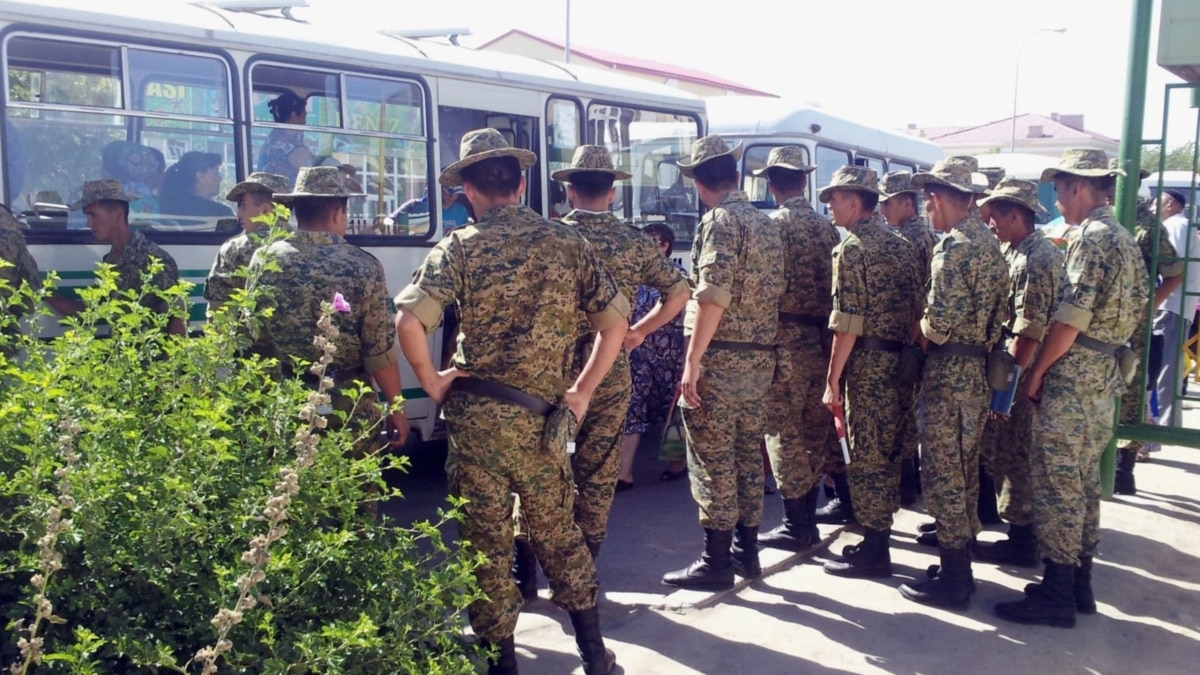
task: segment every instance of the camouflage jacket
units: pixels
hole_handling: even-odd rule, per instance
[[[908,342],[914,325],[920,315],[922,303],[919,271],[913,265],[916,254],[911,244],[883,222],[882,217],[877,214],[854,225],[849,229],[849,235],[834,249],[832,278],[833,306],[829,320],[829,328],[835,331],[867,337]]]
[[[363,369],[369,374],[398,361],[399,353],[383,267],[375,257],[334,233],[300,230],[255,252],[250,263],[251,272],[259,275],[256,285],[267,292],[266,305],[274,307],[273,316],[262,318],[257,342],[286,364],[292,357],[311,362],[320,358],[321,350],[313,344],[322,302],[331,302],[339,292],[350,306],[349,312],[335,312],[333,319],[340,332],[336,342],[337,350],[330,368],[343,371]],[[275,260],[279,271],[267,271],[264,266],[267,260]]]
[[[1000,339],[1002,327],[1007,323],[1009,283],[1008,268],[995,235],[976,217],[968,216],[936,244],[931,264],[930,285],[921,326],[923,334],[933,343],[994,344]]]
[[[20,224],[6,208],[0,207],[0,259],[10,265],[0,266],[0,279],[6,281],[14,290],[23,280],[35,289],[40,288],[41,280],[37,265],[27,248]],[[30,308],[15,308],[21,310],[17,314],[22,314]]]
[[[1154,240],[1157,232],[1158,266],[1156,275],[1171,279],[1184,273],[1185,261],[1180,259],[1168,233],[1163,228],[1161,222],[1156,216],[1150,201],[1145,199],[1138,199],[1135,238],[1148,273],[1150,273],[1155,244]]]
[[[506,384],[548,401],[557,400],[570,385],[568,378],[576,336],[578,311],[585,313],[594,330],[604,330],[629,317],[630,305],[585,239],[573,228],[547,220],[526,206],[509,205],[492,208],[477,222],[452,231],[431,250],[412,281],[395,299],[397,306],[413,313],[431,333],[440,324],[445,306],[457,304],[461,330],[452,364],[476,377]]]
[[[832,310],[832,295],[830,291],[833,250],[840,242],[840,235],[830,221],[817,213],[805,197],[799,196],[787,200],[769,217],[778,225],[783,242],[784,264],[786,287],[781,297],[779,309],[781,314],[792,314],[817,319],[824,323]],[[786,317],[780,317],[780,343],[792,344],[816,333],[809,328],[793,322]]]
[[[751,204],[745,192],[731,191],[719,205],[706,213],[699,224],[691,253],[692,279],[694,290],[685,318],[685,334],[692,334],[698,302],[712,302],[725,310],[713,340],[765,344],[776,344],[780,299],[785,287],[783,249],[778,226]]]
[[[937,238],[925,219],[920,216],[914,216],[896,228],[897,232],[916,249],[921,266],[922,287],[927,289],[927,286],[934,246],[937,242]]]
[[[1065,264],[1066,272],[1053,320],[1069,325],[1095,340],[1111,344],[1123,344],[1129,340],[1137,326],[1147,299],[1146,271],[1140,252],[1132,235],[1116,221],[1112,208],[1105,205],[1092,212],[1069,238]]]
[[[1007,327],[1012,334],[1022,336],[1041,342],[1049,329],[1057,298],[1065,273],[1063,252],[1052,242],[1035,230],[1015,247],[1009,247],[1008,261],[1009,265],[1008,323]]]
[[[113,265],[119,276],[117,282],[119,289],[123,291],[140,291],[142,284],[142,274],[148,270],[152,257],[162,261],[163,268],[151,281],[153,286],[164,291],[179,282],[178,268],[175,261],[164,249],[147,239],[141,232],[133,231],[131,237],[120,256],[115,256],[112,250],[102,257],[102,261]],[[148,297],[143,300],[143,304],[158,313],[164,313],[168,310],[166,301],[155,297]]]
[[[587,240],[595,255],[612,276],[620,293],[629,301],[637,296],[638,286],[656,289],[663,300],[690,292],[687,281],[671,263],[670,259],[660,254],[650,238],[638,230],[625,224],[610,212],[598,213],[574,209],[561,219],[562,223],[575,229]],[[585,322],[579,326],[579,337],[590,337],[594,335],[590,323]]]
[[[228,301],[234,290],[245,287],[245,278],[236,274],[238,270],[249,265],[254,253],[261,246],[261,238],[259,234],[243,233],[226,241],[221,247],[215,259],[207,279],[204,290],[204,296],[209,302],[210,311],[215,310],[222,304]]]

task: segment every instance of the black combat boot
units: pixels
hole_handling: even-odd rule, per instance
[[[988,472],[981,466],[979,470],[979,493],[977,503],[977,515],[981,525],[997,525],[1003,522],[999,515],[994,481]]]
[[[602,541],[596,541],[594,542],[585,540],[585,544],[588,551],[594,562],[598,557],[601,546]]]
[[[735,529],[731,549],[731,562],[733,570],[736,574],[744,578],[749,579],[761,577],[762,571],[758,553],[758,526],[746,526],[739,523]]]
[[[1136,495],[1137,491],[1134,476],[1134,470],[1137,458],[1137,449],[1120,449],[1118,463],[1116,468],[1114,486],[1114,493],[1125,495]]]
[[[832,575],[855,578],[886,578],[892,575],[890,556],[890,529],[881,531],[864,528],[864,539],[859,545],[843,547],[843,561],[829,561],[824,564],[824,571]]]
[[[1025,597],[1020,600],[996,604],[994,610],[995,614],[1002,619],[1028,625],[1046,625],[1071,629],[1075,625],[1076,603],[1074,590],[1075,582],[1075,566],[1056,563],[1047,560],[1042,582],[1028,586]]]
[[[512,635],[496,643],[481,639],[479,643],[486,648],[496,647],[496,655],[488,659],[488,675],[518,675],[518,669],[515,651],[515,643]]]
[[[615,654],[605,646],[600,629],[598,607],[594,606],[589,609],[570,613],[572,625],[579,654],[583,663],[585,675],[608,675],[616,664]]]
[[[532,545],[525,539],[514,539],[514,561],[512,569],[513,576],[525,600],[532,600],[537,598],[537,560]]]
[[[975,557],[983,561],[996,564],[1032,568],[1036,568],[1038,563],[1037,552],[1037,543],[1033,524],[1023,525],[1010,524],[1008,538],[991,544],[977,543],[974,548]]]
[[[783,499],[784,515],[782,524],[766,533],[760,535],[757,542],[760,546],[798,552],[808,550],[821,541],[819,531],[811,519],[815,506],[817,494],[815,486],[804,498]],[[810,504],[814,508],[810,511]]]
[[[848,481],[845,472],[832,474],[836,495],[835,499],[828,501],[824,507],[816,510],[814,522],[825,524],[858,524],[853,513],[853,508]]]
[[[1093,556],[1080,556],[1080,565],[1074,569],[1073,592],[1076,613],[1090,615],[1097,613],[1097,607],[1091,585],[1093,562]]]
[[[900,468],[900,502],[902,507],[912,506],[917,500],[917,481],[915,460],[911,459],[906,459],[901,461]]]
[[[941,564],[929,580],[911,585],[903,584],[898,588],[904,597],[917,602],[949,609],[965,610],[969,607],[972,590],[972,581],[971,562],[969,548],[965,547],[956,549],[940,548]]]
[[[937,535],[936,523],[931,523],[923,524],[918,527],[919,533],[916,538],[916,542],[921,545],[939,548],[939,543]]]
[[[701,557],[686,568],[665,574],[662,578],[662,583],[671,586],[716,590],[732,588],[734,580],[731,551],[733,532],[729,530],[714,530],[705,528],[705,550]]]

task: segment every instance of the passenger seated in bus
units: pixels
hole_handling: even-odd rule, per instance
[[[470,220],[469,204],[461,187],[448,188],[443,185],[441,197],[443,206],[441,220],[443,227],[443,233],[447,234],[454,230],[467,224]],[[391,216],[392,223],[398,223],[410,216],[429,213],[429,194],[428,192],[419,199],[413,199],[406,202],[396,209]]]
[[[105,146],[102,151],[102,178],[120,180],[125,193],[137,198],[129,204],[131,213],[161,213],[158,195],[162,186],[166,163],[163,154],[156,149],[128,141],[114,141]]]
[[[178,215],[220,217],[233,217],[233,212],[229,207],[212,200],[220,193],[222,156],[214,153],[196,152],[188,152],[183,155],[176,164],[165,172],[160,200],[163,214]]]
[[[299,168],[314,165],[314,156],[305,144],[303,134],[298,131],[277,128],[271,130],[258,158],[258,171],[282,175],[294,182]],[[288,90],[269,102],[268,106],[275,122],[299,125],[306,125],[306,101]]]

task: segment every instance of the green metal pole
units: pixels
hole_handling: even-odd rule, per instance
[[[1133,0],[1133,17],[1128,66],[1124,122],[1119,149],[1121,164],[1129,175],[1124,179],[1119,179],[1115,206],[1120,222],[1132,229],[1136,221],[1136,205],[1141,156],[1152,19],[1154,0]],[[1114,433],[1101,458],[1102,498],[1112,499],[1116,458],[1116,430],[1120,420],[1120,407],[1118,399],[1114,412]]]

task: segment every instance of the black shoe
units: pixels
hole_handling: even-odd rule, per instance
[[[594,606],[589,609],[570,613],[572,625],[579,654],[583,663],[585,675],[608,675],[616,664],[615,654],[605,646],[600,629],[598,608]]]
[[[982,525],[996,525],[1004,523],[999,515],[994,481],[987,471],[983,467],[979,467],[979,493],[977,505],[977,516]]]
[[[915,463],[913,459],[901,460],[900,500],[901,506],[911,506],[917,502],[917,483]]]
[[[936,529],[934,529],[929,531],[920,533],[916,538],[916,542],[921,545],[939,548],[939,542]]]
[[[732,588],[734,581],[731,551],[733,534],[731,530],[713,530],[705,528],[705,550],[699,559],[686,568],[665,574],[662,578],[662,584],[678,587],[717,590]]]
[[[518,675],[518,668],[516,659],[514,638],[510,636],[496,643],[481,639],[479,643],[486,648],[496,647],[496,656],[488,659],[488,675]]]
[[[991,544],[977,543],[973,549],[974,555],[979,560],[996,564],[1030,568],[1036,568],[1038,564],[1037,551],[1037,544],[1033,524],[1020,526],[1010,523],[1008,538]]]
[[[936,521],[919,524],[918,529],[918,533],[923,533],[936,532],[936,528],[937,526]]]
[[[1056,563],[1047,561],[1042,583],[1028,585],[1025,597],[1020,600],[996,604],[994,610],[995,614],[1002,619],[1028,625],[1046,625],[1064,628],[1071,628],[1075,626],[1076,602],[1074,594],[1075,576],[1075,566]]]
[[[1093,562],[1092,556],[1081,556],[1079,566],[1074,569],[1073,590],[1073,595],[1076,613],[1090,615],[1097,613],[1097,607],[1091,585]]]
[[[971,561],[969,549],[965,547],[957,549],[940,548],[941,565],[932,578],[926,581],[912,584],[902,584],[899,588],[901,594],[908,599],[924,604],[950,609],[963,610],[969,608],[972,585]]]
[[[1124,495],[1137,495],[1136,483],[1134,477],[1134,469],[1137,459],[1137,450],[1131,450],[1121,449],[1119,452],[1119,457],[1114,480],[1114,493]]]
[[[537,559],[531,544],[527,540],[515,539],[514,544],[514,563],[512,569],[512,573],[523,598],[527,600],[537,599],[538,595],[537,578]]]
[[[846,474],[844,472],[831,474],[835,484],[836,499],[831,500],[823,507],[816,510],[814,522],[825,524],[857,524],[853,511],[852,499]]]
[[[797,552],[808,550],[818,544],[821,540],[819,530],[812,522],[808,507],[808,497],[783,500],[784,512],[783,523],[758,537],[759,546]],[[814,497],[814,505],[816,496],[815,490],[809,493]]]
[[[734,573],[746,579],[758,578],[763,575],[758,553],[758,526],[745,526],[739,523],[736,528],[731,546],[731,563]]]
[[[890,556],[890,530],[877,530],[865,529],[863,542],[856,546],[846,546],[843,550],[843,561],[830,561],[824,564],[824,571],[831,575],[854,578],[886,578],[892,575]]]

